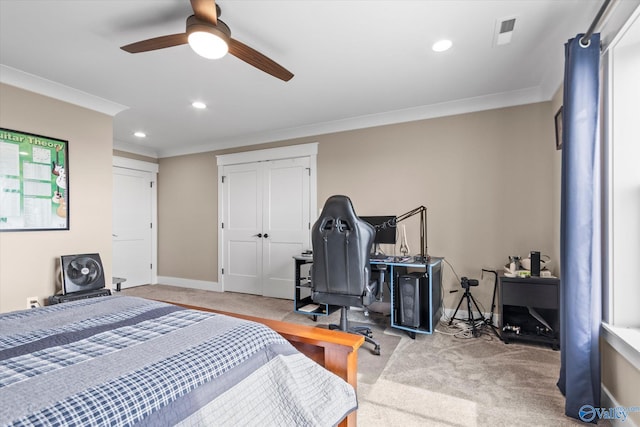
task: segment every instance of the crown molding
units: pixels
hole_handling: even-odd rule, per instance
[[[544,93],[540,87],[533,87],[520,90],[470,98],[374,114],[320,123],[299,127],[241,136],[234,138],[183,148],[158,150],[159,158],[191,154],[292,139],[299,138],[312,137],[327,134],[422,120],[488,110],[542,102],[550,100],[550,96]]]
[[[56,99],[105,114],[110,116],[114,116],[129,107],[90,94],[22,71],[2,64],[0,64],[0,82],[9,85]]]
[[[128,143],[117,140],[113,140],[113,149],[116,150],[130,153],[144,156],[157,159],[159,158],[158,154],[156,150],[148,147],[144,147],[136,144]]]

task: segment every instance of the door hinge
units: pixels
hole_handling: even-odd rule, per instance
[[[308,226],[309,231],[311,229],[311,225],[309,221]]]
[[[224,223],[221,223],[221,228],[224,229]]]
[[[150,269],[153,269],[153,265],[152,262],[150,265]]]
[[[223,184],[225,180],[225,176],[221,176],[221,180]]]
[[[311,168],[304,168],[308,171],[308,175],[311,176]]]
[[[153,181],[151,181],[150,184],[150,188],[153,188]]]
[[[224,275],[224,268],[221,269],[221,274]]]
[[[152,230],[153,226],[153,223],[150,223],[150,227]]]

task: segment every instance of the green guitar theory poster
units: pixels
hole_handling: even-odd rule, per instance
[[[0,231],[69,230],[68,141],[8,129],[0,128]]]

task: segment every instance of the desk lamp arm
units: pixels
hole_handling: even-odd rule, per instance
[[[420,206],[412,210],[396,217],[396,224],[409,218],[415,215],[420,214],[420,243],[421,251],[420,255],[424,262],[428,262],[429,260],[427,241],[427,210],[425,206]]]

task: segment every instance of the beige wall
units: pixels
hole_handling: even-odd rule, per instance
[[[210,153],[206,153],[160,159],[158,179],[158,275],[209,281],[215,280],[217,274],[217,169],[215,156]]]
[[[560,152],[555,150],[553,116],[555,112],[550,102],[522,106],[311,137],[251,147],[255,149],[318,141],[318,208],[331,194],[346,194],[352,198],[357,212],[362,215],[392,214],[399,215],[421,205],[428,207],[428,243],[431,256],[443,256],[455,269],[458,275],[479,278],[482,268],[500,268],[511,254],[527,255],[532,249],[550,255],[557,265],[555,225],[558,221],[554,208],[555,179],[554,166]],[[217,282],[217,171],[215,155],[232,151],[217,152],[161,159],[159,190],[159,275]],[[491,304],[492,277],[488,277],[474,294],[488,312]],[[412,252],[418,252],[418,216],[405,220]],[[445,267],[445,289],[460,289],[459,283],[450,268]],[[446,306],[454,306],[461,295],[445,292]]]
[[[38,295],[41,305],[55,290],[55,269],[59,255],[89,252],[100,252],[109,283],[111,279],[111,204],[112,182],[111,174],[112,132],[112,120],[110,116],[79,107],[0,83],[0,126],[11,129],[67,140],[69,144],[69,187],[70,231],[60,231],[0,232],[0,312],[26,308],[26,298]]]

